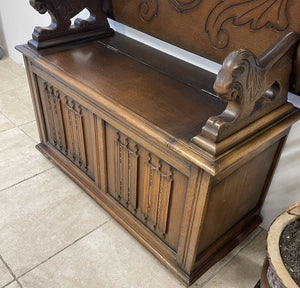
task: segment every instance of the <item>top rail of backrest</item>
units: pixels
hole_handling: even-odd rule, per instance
[[[292,31],[300,32],[300,0],[111,0],[113,9],[113,18],[117,21],[184,49],[212,60],[221,63],[228,54],[232,51],[241,48],[245,48],[250,50],[258,56],[271,47],[288,33]]]

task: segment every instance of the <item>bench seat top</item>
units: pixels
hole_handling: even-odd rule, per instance
[[[42,54],[43,59],[81,83],[92,89],[101,95],[123,106],[142,118],[176,138],[187,141],[199,133],[209,117],[213,115],[219,115],[226,107],[226,103],[214,96],[212,90],[215,75],[200,68],[175,58],[129,38],[116,33],[114,36],[83,44],[67,45],[49,49],[45,49],[39,52],[33,51],[39,58]]]

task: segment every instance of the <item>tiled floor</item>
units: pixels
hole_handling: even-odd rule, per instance
[[[42,156],[34,147],[39,140],[24,69],[8,58],[0,60],[0,288],[46,288],[50,287],[77,288],[153,288],[184,287],[176,278],[89,197],[57,168]],[[253,288],[259,277],[265,253],[265,242],[266,232],[259,228],[250,237],[201,277],[192,287]]]

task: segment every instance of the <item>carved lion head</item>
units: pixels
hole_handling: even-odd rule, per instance
[[[45,14],[48,10],[48,7],[46,3],[44,2],[46,1],[38,0],[30,0],[30,5],[35,9],[41,14]]]
[[[249,100],[255,101],[257,94],[261,93],[263,76],[262,75],[263,72],[260,66],[256,57],[253,53],[248,50],[240,49],[229,54],[224,61],[222,67],[219,72],[217,76],[216,80],[214,84],[214,89],[218,96],[222,99],[226,101],[236,101],[240,102],[243,100],[240,98],[250,97]]]

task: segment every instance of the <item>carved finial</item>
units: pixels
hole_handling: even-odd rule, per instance
[[[30,5],[41,14],[49,13],[51,17],[51,23],[47,28],[37,27],[36,26],[32,35],[33,39],[29,41],[30,45],[37,49],[77,40],[88,38],[102,37],[112,35],[113,31],[109,26],[106,16],[103,11],[103,5],[107,6],[106,2],[111,0],[84,0],[80,1],[72,0],[30,0]],[[70,19],[86,8],[90,13],[90,17],[84,20],[80,19],[76,19],[73,26]]]

